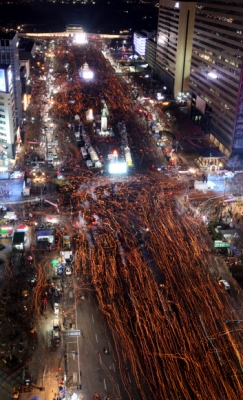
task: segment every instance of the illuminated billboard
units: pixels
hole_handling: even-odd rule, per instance
[[[126,162],[113,162],[109,164],[109,173],[112,174],[118,174],[127,173],[127,166]]]
[[[5,70],[1,69],[0,70],[0,92],[6,92],[6,85],[5,74]]]

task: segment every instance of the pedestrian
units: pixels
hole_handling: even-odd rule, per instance
[[[238,225],[240,221],[240,218],[238,218],[237,221]]]

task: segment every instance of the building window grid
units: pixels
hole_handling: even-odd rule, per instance
[[[200,65],[200,58],[199,60],[195,57],[193,55],[191,65],[191,70],[200,70],[204,71],[205,69],[205,73],[201,75],[201,76],[205,78],[208,71],[215,70],[215,72],[219,74],[218,75],[217,82],[215,80],[214,84],[218,85],[217,84],[218,81],[224,89],[225,92],[226,90],[228,94],[232,93],[226,89],[229,88],[233,91],[237,93],[238,93],[238,89],[239,79],[236,79],[224,72],[226,71],[222,69],[223,68],[214,63],[212,66],[208,65]]]
[[[236,75],[240,75],[240,68],[238,62],[237,65],[232,61],[228,60],[228,59],[223,57],[222,54],[218,54],[217,56],[215,52],[215,59],[214,61],[213,59],[213,64],[217,65],[221,68],[223,68],[230,71],[232,74]],[[198,50],[193,50],[192,55],[193,59],[196,56],[200,57],[200,61],[201,63],[203,58],[204,61],[206,59],[199,56],[204,51],[208,49],[202,49],[204,48],[195,45],[195,48]],[[224,63],[220,63],[221,60]],[[235,80],[235,82],[238,82],[238,80]],[[234,67],[236,68],[232,68],[232,66]],[[234,79],[233,75],[232,78]],[[229,66],[230,64],[230,68]]]
[[[171,48],[167,47],[163,49],[165,51],[159,51],[159,48],[158,50],[162,56],[166,59],[169,59],[173,65],[174,64],[175,64],[176,59],[175,57],[175,53],[170,51],[170,49]]]
[[[159,18],[158,20],[158,24],[159,24],[168,29],[168,30],[172,30],[173,31],[178,32],[178,20],[170,20],[163,18]]]
[[[210,103],[210,104],[214,103],[214,99],[212,99],[212,97],[210,93],[211,86],[208,86],[208,82],[206,80],[200,79],[200,83],[204,84],[203,85],[203,87],[200,87],[200,85],[199,84],[197,85],[199,92],[201,88],[202,92],[203,93],[207,93],[207,95],[211,98],[209,99]],[[230,100],[228,97],[226,98],[223,91],[221,92],[220,90],[220,99],[224,101],[226,103],[220,103],[225,109],[229,109],[230,108],[228,104],[230,104],[234,109],[237,101],[237,100],[238,99],[233,96],[232,96],[235,101],[234,102],[234,103],[230,101]],[[198,79],[198,75],[191,74],[191,79],[195,78],[194,79],[196,82]],[[221,88],[219,85],[218,87],[219,91]]]
[[[240,67],[239,69],[237,65],[234,69],[231,67],[230,67],[227,65],[228,61],[227,59],[222,58],[221,54],[220,56],[215,54],[212,57],[212,58],[203,57],[203,55],[202,51],[199,51],[193,50],[192,55],[192,57],[197,56],[209,62],[212,62],[213,66],[213,68],[216,66],[220,68],[221,72],[223,68],[223,70],[225,70],[231,74],[230,77],[231,82],[232,80],[236,83],[238,83],[238,79],[235,79],[234,75],[239,76],[240,76]],[[231,62],[230,65],[233,65]]]
[[[196,80],[196,76],[200,76],[205,85],[208,90],[211,89],[217,90],[219,93],[221,98],[226,96],[225,95],[229,96],[232,100],[231,101],[236,100],[231,104],[235,106],[237,98],[238,92],[238,91],[237,87],[233,87],[222,78],[218,77],[216,82],[211,82],[209,78],[203,74],[199,74],[197,71],[196,75],[193,71],[191,71],[192,77],[193,75]]]
[[[204,41],[200,40],[197,40],[194,36],[193,46],[195,45],[198,49],[202,51],[209,50],[214,50],[216,55],[217,53],[219,58],[221,58],[224,56],[228,56],[229,57],[224,59],[228,60],[227,62],[236,67],[239,68],[241,64],[239,61],[241,58],[240,52],[236,56],[236,54],[226,50],[226,47],[219,48],[214,45],[210,38],[204,37]],[[243,50],[242,48],[242,52],[243,54]],[[228,61],[231,60],[232,62]]]
[[[206,7],[204,9],[205,11],[209,11],[210,13],[210,17],[208,13],[198,12],[197,10],[196,15],[201,17],[199,18],[207,18],[208,20],[208,15],[210,18],[223,23],[227,23],[231,24],[233,23],[237,23],[237,19],[229,18],[230,15],[238,17],[240,22],[242,21],[241,16],[243,20],[242,6],[237,9],[238,10],[227,9],[227,7],[224,7],[224,9],[217,9]]]
[[[215,32],[215,27],[218,31],[222,30],[222,32],[228,31],[230,33],[234,33],[240,37],[240,34],[236,31],[243,26],[243,19],[241,20],[235,20],[234,23],[229,24],[231,25],[226,25],[225,22],[219,23],[214,22],[217,20],[217,19],[213,17],[213,18],[209,20],[208,18],[201,16],[203,17],[198,18],[198,14],[197,13],[195,20],[195,25],[203,23],[204,27],[213,27],[213,31]],[[233,38],[235,37],[233,36],[232,36]]]
[[[230,111],[226,113],[226,111],[221,104],[222,103],[214,103],[213,106],[213,110],[214,118],[217,119],[219,118],[227,120],[229,125],[233,127],[234,125],[235,117],[234,119],[233,112],[231,117],[230,112]],[[193,91],[193,88],[190,89]]]
[[[224,130],[224,128],[220,126],[218,127],[217,127],[212,124],[211,127],[211,131],[214,135],[214,136],[218,137],[225,142],[228,146],[232,144],[232,134],[229,132]]]
[[[226,143],[231,144],[232,138],[232,130],[229,130],[225,129],[225,127],[220,123],[219,123],[217,128],[214,124],[215,131],[218,132],[216,133],[220,132],[220,137],[224,138],[223,139]]]
[[[239,70],[241,67],[237,59],[237,64],[236,61],[232,56],[231,54],[228,54],[228,58],[224,58],[222,55],[223,50],[219,51],[220,50],[216,49],[217,53],[214,53],[215,55],[217,54],[217,59],[222,60],[226,63],[234,67]],[[198,53],[202,53],[206,51],[209,51],[207,50],[211,48],[210,47],[205,45],[204,49],[202,46],[202,43],[196,43],[195,41],[195,45],[194,48],[198,49]],[[194,49],[192,55],[193,54],[196,54],[196,52]]]
[[[162,64],[167,68],[171,68],[174,72],[175,70],[175,64],[171,63],[169,58],[167,57],[168,58],[164,58],[164,54],[159,57],[156,57],[160,60],[161,64]]]
[[[208,32],[204,30],[200,35],[194,36],[193,41],[197,41],[200,43],[204,43],[208,45],[210,42],[210,47],[211,47],[218,50],[218,51],[222,51],[224,53],[226,49],[233,50],[235,50],[235,53],[230,52],[230,54],[235,54],[236,58],[242,59],[243,42],[235,44],[235,40],[230,40],[226,41],[224,40],[220,40],[219,36],[215,35],[215,33],[211,31],[208,31]],[[208,41],[206,43],[201,40],[204,39]],[[218,47],[214,45],[217,44],[221,46],[222,47]],[[238,48],[240,43],[241,45],[242,48]]]
[[[204,72],[200,67],[193,63],[191,66],[191,74],[194,78],[198,77],[203,81],[207,88],[211,88],[213,86],[212,85],[217,89],[219,90],[221,96],[225,93],[226,93],[234,98],[237,97],[238,92],[238,88],[235,86],[236,87],[232,87],[224,80],[229,78],[226,75],[224,79],[223,79],[219,77],[218,76],[217,81],[213,81],[213,83],[207,75],[207,70]],[[226,89],[230,87],[232,91]],[[207,69],[211,71],[212,68]]]

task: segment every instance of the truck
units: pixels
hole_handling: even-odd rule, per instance
[[[63,249],[65,250],[69,250],[71,246],[70,240],[70,236],[65,235],[64,237],[63,235],[63,241],[62,239],[63,245]]]

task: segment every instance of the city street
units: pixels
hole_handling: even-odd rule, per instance
[[[14,387],[21,400],[33,395],[45,400],[62,399],[69,400],[168,399],[217,398],[238,400],[242,384],[241,350],[242,330],[224,321],[242,321],[242,290],[231,276],[223,260],[213,247],[213,242],[208,233],[206,222],[213,214],[216,202],[207,208],[203,206],[211,198],[228,198],[232,188],[228,180],[211,178],[216,182],[216,189],[195,190],[194,183],[201,171],[180,175],[178,168],[177,137],[156,138],[153,133],[152,128],[132,98],[131,90],[112,68],[94,43],[79,47],[66,38],[58,41],[43,41],[40,45],[45,54],[46,62],[40,57],[33,61],[33,92],[27,115],[26,140],[18,159],[18,166],[30,181],[30,196],[22,196],[23,180],[1,180],[1,187],[9,191],[9,197],[1,198],[1,204],[10,208],[16,216],[2,232],[10,238],[3,238],[2,260],[3,292],[6,298],[0,308],[3,321],[9,319],[9,332],[13,335],[9,344],[1,330],[0,398],[7,399]],[[85,81],[77,71],[86,61],[94,74],[94,80]],[[153,109],[154,123],[165,126],[166,117]],[[3,360],[11,361],[17,355],[19,369],[7,368]],[[23,240],[13,252],[12,243],[15,231]],[[127,172],[110,173],[110,167],[125,166]],[[226,279],[230,286],[229,294],[219,283],[219,279]],[[12,321],[17,311],[22,313],[17,325]],[[11,318],[8,313],[14,302],[21,308],[13,310]],[[87,120],[87,109],[95,118]],[[4,228],[4,218],[8,211],[4,210],[2,216]],[[25,330],[22,323],[25,319],[28,325]]]

